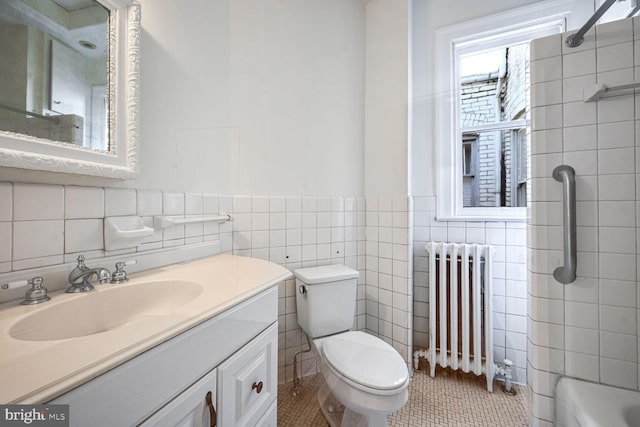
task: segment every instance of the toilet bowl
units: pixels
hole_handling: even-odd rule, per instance
[[[353,320],[358,272],[347,267],[334,265],[301,269],[294,271],[296,277],[298,322],[312,342],[312,347],[325,383],[317,395],[323,414],[331,426],[386,426],[388,415],[400,409],[408,399],[409,372],[405,361],[393,347],[379,338],[361,331],[350,331]]]
[[[332,426],[343,425],[387,426],[387,416],[399,410],[407,401],[409,378],[407,365],[398,352],[381,339],[360,331],[349,331],[326,337],[313,340],[313,347],[319,363],[319,367],[328,388],[335,399],[347,409],[347,418],[333,424],[328,420]],[[320,403],[324,413],[326,409],[321,401]],[[326,413],[324,418],[329,418]]]

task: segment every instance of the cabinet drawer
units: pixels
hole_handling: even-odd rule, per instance
[[[212,425],[211,420],[209,404],[206,397],[210,393],[211,404],[215,406],[216,398],[217,373],[215,369],[187,389],[156,413],[140,425],[140,427],[172,427],[176,426],[185,427],[207,427]]]
[[[220,427],[228,427],[255,426],[276,399],[277,393],[277,323],[271,326],[243,348],[218,367],[218,421]]]

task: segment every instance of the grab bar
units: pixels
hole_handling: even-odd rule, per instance
[[[576,201],[575,178],[575,170],[570,166],[566,165],[562,165],[555,168],[553,172],[553,178],[557,181],[563,182],[563,221],[564,225],[563,229],[564,243],[564,265],[556,268],[553,273],[554,278],[559,282],[565,284],[572,283],[576,278],[577,257],[576,250]]]

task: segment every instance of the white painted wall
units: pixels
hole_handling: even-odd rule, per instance
[[[408,194],[408,141],[407,137],[409,81],[409,32],[411,0],[372,0],[366,4],[366,76],[365,113],[365,196],[396,196]]]
[[[200,192],[296,195],[362,195],[364,190],[364,78],[365,7],[361,0],[274,0],[267,2],[260,0],[142,0],[141,117],[141,174],[138,179],[123,182],[94,178],[0,168],[0,180],[64,184],[79,183],[86,185]]]

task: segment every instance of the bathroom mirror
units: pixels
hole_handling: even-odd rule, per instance
[[[137,175],[138,95],[140,5],[137,0],[0,0],[0,124],[0,166],[124,179]]]

